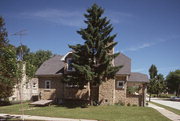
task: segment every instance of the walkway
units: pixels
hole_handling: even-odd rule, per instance
[[[180,116],[174,113],[163,108],[150,103],[149,103],[148,107],[151,107],[155,109],[161,113],[161,114],[170,119],[173,121],[180,121]]]
[[[49,121],[97,121],[95,120],[81,119],[76,119],[62,118],[47,117],[39,116],[24,115],[22,118],[22,115],[7,114],[0,114],[0,121],[2,120],[3,121],[5,119],[23,119],[24,118],[26,120],[42,120],[46,121],[44,120]]]
[[[164,100],[159,98],[151,98],[151,101],[157,103],[171,107],[176,109],[180,110],[180,102],[176,101],[165,100],[164,98]]]

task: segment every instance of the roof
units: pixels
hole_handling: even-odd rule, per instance
[[[64,66],[64,62],[61,61],[62,56],[58,55],[55,56],[47,60],[40,66],[36,72],[35,76],[36,74],[37,76],[40,75],[50,75],[61,74],[61,70],[62,70]]]
[[[120,65],[124,66],[116,73],[119,74],[130,74],[131,72],[131,59],[125,55],[121,53],[114,59],[115,66],[122,66]]]
[[[148,76],[145,74],[140,73],[136,72],[132,72],[130,75],[130,77],[128,81],[131,82],[143,82],[148,83],[149,81]]]
[[[57,55],[47,60],[40,66],[36,72],[35,76],[36,75],[38,76],[41,75],[54,75],[61,74],[63,73],[64,61],[67,56],[67,54],[64,56]],[[116,73],[119,74],[130,74],[131,72],[131,59],[123,54],[121,52],[120,55],[117,56],[114,61],[115,62],[115,66],[119,66],[123,65],[123,67]],[[72,52],[67,53],[69,54]]]

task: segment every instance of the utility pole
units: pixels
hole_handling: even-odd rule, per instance
[[[14,36],[19,36],[19,40],[21,48],[20,56],[19,59],[22,63],[23,65],[23,51],[22,44],[23,46],[22,41],[22,36],[23,36],[27,35],[26,31],[28,30],[21,30],[17,32],[11,35]],[[21,107],[22,115],[22,120],[24,121],[24,112],[22,98],[23,100],[22,96],[23,98],[22,92],[23,94],[23,85],[22,80],[23,82],[23,75],[24,75],[23,73],[21,79],[20,84],[20,92],[19,90],[20,96]],[[24,68],[22,64],[22,70],[21,68],[22,73],[24,70],[23,71]]]

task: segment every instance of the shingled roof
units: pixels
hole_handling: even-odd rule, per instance
[[[64,56],[57,55],[47,60],[40,66],[36,72],[35,76],[36,75],[38,76],[41,75],[57,75],[62,73],[63,71],[64,63],[62,59]],[[121,53],[118,57],[116,57],[114,61],[115,65],[116,66],[123,65],[123,67],[116,73],[119,74],[130,74],[131,72],[131,59],[126,56],[125,55]]]
[[[36,72],[35,76],[36,74],[37,76],[40,75],[56,75],[61,74],[61,71],[64,67],[64,62],[61,61],[61,58],[64,56],[57,55],[47,60],[40,66]]]
[[[148,76],[145,74],[140,73],[136,72],[132,72],[130,75],[130,77],[128,81],[131,82],[143,82],[148,83],[149,81]]]
[[[122,66],[120,65],[124,66],[116,73],[119,74],[130,74],[131,72],[131,59],[125,55],[121,53],[120,52],[119,56],[116,57],[114,61],[116,67],[117,66]]]

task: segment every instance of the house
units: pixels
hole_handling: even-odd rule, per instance
[[[115,79],[111,79],[104,82],[100,85],[93,85],[91,90],[92,98],[94,101],[98,101],[101,105],[110,105],[118,103],[130,104],[133,105],[144,106],[145,104],[146,86],[149,80],[148,79],[147,75],[140,73],[131,72],[131,59],[125,55],[121,53],[120,54],[120,55],[114,59],[112,63],[116,66],[119,65],[123,65],[123,66],[116,74]],[[53,100],[57,102],[61,102],[64,100],[68,99],[72,99],[89,100],[89,95],[88,97],[89,90],[88,86],[85,86],[84,89],[78,89],[77,85],[68,84],[62,82],[62,77],[63,73],[67,73],[75,70],[70,66],[72,52],[70,52],[63,56],[57,55],[44,62],[37,71],[36,74],[37,77],[39,82],[39,88],[40,98],[44,100],[48,100],[49,99]]]

